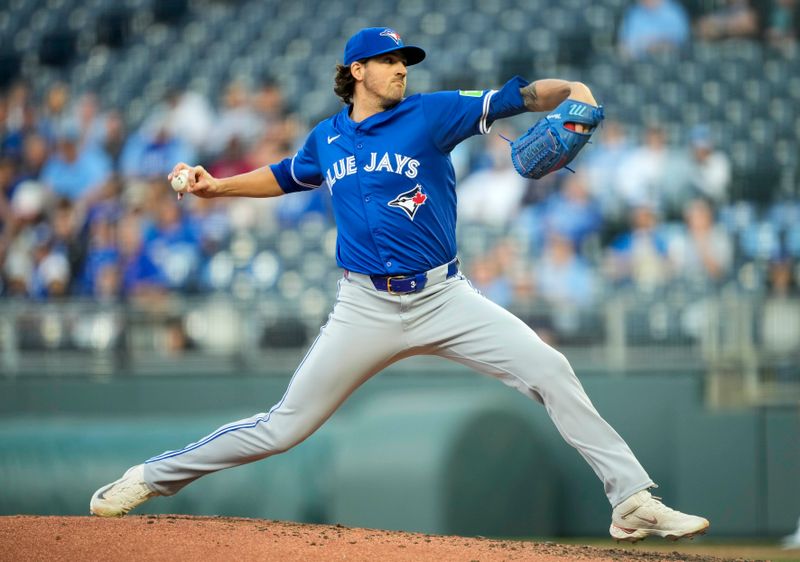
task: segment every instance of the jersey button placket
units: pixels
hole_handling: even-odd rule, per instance
[[[359,150],[363,149],[363,142],[357,142],[355,146],[356,149]],[[369,203],[371,199],[370,195],[366,194],[363,199],[365,203]],[[359,170],[364,166],[358,157],[356,159],[358,163]],[[360,137],[362,133],[360,131],[356,131],[356,137]]]
[[[370,182],[362,180],[365,173],[363,169],[367,162],[362,159],[362,154],[356,155],[358,184],[363,196],[362,199],[365,205],[371,202],[372,198],[368,191],[365,194],[366,187]],[[361,130],[356,129],[355,134],[355,149],[358,151],[363,150],[364,146],[362,141],[364,134]],[[368,224],[371,228],[373,239],[379,237],[382,233],[382,229],[373,225],[368,212],[366,218]],[[376,244],[379,255],[382,254],[380,247],[376,242]],[[391,267],[391,261],[387,261],[387,267]],[[384,255],[380,257],[385,259]]]

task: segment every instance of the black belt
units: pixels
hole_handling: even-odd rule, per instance
[[[428,282],[435,273],[437,277],[442,276],[439,272],[440,268],[435,268],[429,271],[414,274],[386,276],[371,275],[370,278],[374,286],[377,290],[399,295],[415,293],[422,291]],[[455,259],[447,264],[446,275],[438,279],[434,279],[435,282],[439,282],[454,276],[458,273],[458,259]],[[446,272],[442,269],[442,273]]]

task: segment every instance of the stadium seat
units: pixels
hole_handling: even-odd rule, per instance
[[[4,49],[0,53],[0,90],[3,90],[13,83],[19,75],[21,66],[20,57],[14,52],[10,50]]]
[[[740,233],[739,242],[741,248],[744,256],[748,259],[753,260],[767,260],[780,254],[780,240],[778,228],[773,224],[769,222],[760,222],[747,227]]]
[[[155,21],[170,24],[175,24],[185,20],[188,10],[188,0],[158,0],[152,3],[152,10]]]
[[[800,224],[796,223],[786,231],[785,242],[785,247],[788,254],[795,259],[800,259]]]
[[[45,33],[42,37],[38,53],[40,63],[46,65],[57,67],[63,67],[68,65],[73,59],[76,53],[76,37],[74,33],[67,29],[63,28]]]

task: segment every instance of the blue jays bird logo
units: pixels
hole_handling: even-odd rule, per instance
[[[389,206],[398,208],[405,212],[408,217],[413,221],[419,207],[427,201],[428,197],[422,190],[422,186],[418,183],[414,188],[399,195],[393,200],[388,203]]]
[[[378,35],[388,37],[392,39],[398,46],[401,41],[400,35],[395,31],[391,29],[386,29]]]

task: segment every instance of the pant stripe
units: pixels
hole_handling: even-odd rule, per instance
[[[255,427],[260,423],[264,423],[268,422],[273,412],[279,408],[283,403],[294,379],[294,374],[281,400],[268,412],[266,416],[258,418],[252,422],[242,423],[237,425],[227,426],[222,428],[198,442],[191,444],[180,450],[174,451],[168,451],[145,461],[146,464],[175,457],[194,450],[206,444],[223,435],[236,430]],[[312,345],[298,368],[301,367],[306,358],[319,339],[319,335]]]
[[[264,423],[268,422],[273,412],[277,410],[283,403],[296,376],[316,345],[324,329],[330,321],[330,316],[327,323],[320,328],[320,332],[310,347],[291,378],[286,390],[280,401],[270,409],[266,416],[258,418],[251,422],[225,426],[198,442],[188,445],[182,449],[174,451],[168,451],[144,461],[146,464],[175,457],[194,450],[212,441],[221,436],[233,431],[246,428],[248,429],[256,427],[260,423]],[[335,302],[338,302],[339,294],[341,287],[341,279],[338,284],[338,288]]]

